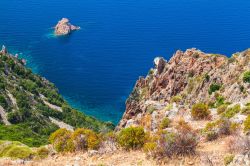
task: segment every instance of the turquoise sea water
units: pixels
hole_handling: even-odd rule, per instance
[[[82,1],[76,0],[45,0],[41,1],[33,0],[0,0],[0,44],[5,44],[14,53],[18,53],[29,61],[28,66],[38,73],[55,83],[65,98],[75,107],[88,114],[103,120],[109,120],[117,123],[124,112],[125,106],[125,101],[139,76],[146,75],[155,56],[163,56],[168,60],[177,49],[184,50],[191,47],[196,47],[206,52],[221,53],[229,56],[233,53],[250,47],[250,30],[249,26],[250,14],[250,1],[220,0],[135,0],[86,0]],[[81,26],[82,29],[67,37],[54,38],[51,34],[52,28],[62,16],[69,18],[73,24]]]

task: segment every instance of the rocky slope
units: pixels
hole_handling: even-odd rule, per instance
[[[84,115],[84,114],[77,111],[70,107],[58,92],[57,88],[52,83],[38,75],[32,73],[32,71],[24,66],[24,60],[18,58],[18,56],[14,56],[8,53],[7,49],[4,46],[0,52],[0,140],[6,140],[19,141],[30,146],[39,146],[48,142],[48,136],[58,128],[65,128],[72,130],[76,127],[86,127],[97,131],[100,130],[106,130],[112,128],[112,124],[99,121],[92,117]]]
[[[219,100],[224,103],[239,104],[243,109],[250,101],[250,84],[246,81],[243,80],[243,73],[250,70],[250,49],[239,53],[232,54],[234,55],[230,58],[217,54],[207,54],[195,49],[189,49],[184,52],[178,50],[168,62],[160,57],[154,59],[155,68],[151,69],[145,78],[140,77],[135,86],[133,91],[126,102],[126,110],[117,128],[118,129],[132,125],[145,125],[144,122],[147,121],[147,129],[151,131],[157,130],[159,124],[164,117],[175,117],[176,114],[185,114],[183,117],[188,121],[193,121],[188,111],[194,103],[203,102],[209,104],[212,108],[216,108],[216,104],[218,105]],[[234,118],[242,123],[246,116],[239,113]],[[212,109],[212,113],[216,111]],[[217,118],[215,114],[213,118]]]

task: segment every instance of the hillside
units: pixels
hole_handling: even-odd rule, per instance
[[[46,81],[42,81],[41,85],[33,92],[22,80],[18,87],[25,94],[29,96],[27,100],[32,101],[28,113],[24,116],[36,123],[40,124],[41,118],[35,119],[33,113],[39,112],[46,120],[47,124],[58,124],[58,121],[68,123],[50,135],[49,140],[50,144],[40,150],[35,148],[30,149],[19,143],[15,142],[3,141],[0,147],[0,156],[13,158],[19,152],[7,147],[11,145],[26,148],[26,156],[20,155],[23,160],[17,161],[4,158],[0,162],[6,165],[17,165],[21,163],[25,165],[139,165],[180,165],[211,166],[215,165],[246,166],[250,165],[250,54],[249,50],[233,54],[230,58],[217,54],[208,54],[196,49],[189,49],[184,52],[178,50],[168,62],[163,58],[159,57],[154,60],[155,68],[151,69],[146,77],[140,77],[126,102],[126,109],[120,122],[113,132],[108,132],[99,126],[108,125],[92,119],[90,125],[86,126],[76,124],[74,131],[69,125],[73,125],[63,116],[66,102],[61,103],[60,97],[51,96],[49,92],[53,91],[58,94],[54,87]],[[17,120],[17,125],[31,124],[27,121],[20,121],[23,117],[22,105],[17,97],[10,97],[6,98],[9,92],[14,96],[18,96],[11,88],[4,88],[3,98],[7,101],[1,103],[17,103],[7,107],[3,104],[2,122],[5,123],[4,127],[15,126],[13,119]],[[44,114],[44,110],[37,106],[38,102],[51,111]],[[63,114],[61,119],[50,112]],[[83,127],[89,127],[95,130],[102,129],[100,133]],[[6,133],[10,132],[0,129],[1,132]],[[6,56],[11,59],[18,60],[10,56]],[[68,117],[72,115],[72,111],[67,115]],[[17,117],[14,112],[20,112]],[[2,61],[8,65],[9,61]],[[45,90],[39,88],[44,86]],[[28,77],[30,81],[34,80]],[[29,126],[30,130],[34,129]]]
[[[0,140],[4,140],[19,141],[30,146],[40,146],[48,143],[48,136],[53,132],[59,128],[65,128],[72,130],[75,128],[83,127],[92,129],[96,131],[104,130],[108,130],[114,126],[110,123],[105,123],[71,108],[58,92],[58,89],[50,82],[44,78],[34,73],[29,69],[25,67],[25,61],[8,53],[6,48],[4,46],[0,53]]]

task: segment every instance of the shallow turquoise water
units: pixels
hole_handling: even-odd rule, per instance
[[[183,49],[195,47],[207,52],[219,53],[230,55],[235,52],[244,50],[249,47],[250,39],[250,30],[249,26],[250,14],[250,1],[216,0],[217,1],[201,0],[122,0],[118,1],[110,0],[86,0],[82,1],[76,0],[46,0],[42,1],[28,0],[23,1],[17,0],[0,0],[0,44],[5,44],[14,53],[22,53],[22,56],[28,59],[29,65],[33,70],[55,83],[61,92],[70,103],[80,110],[104,120],[109,120],[117,123],[125,109],[125,101],[139,76],[147,73],[155,56],[163,56],[168,60],[177,49]],[[51,28],[63,17],[68,17],[72,23],[81,26],[81,30],[74,33],[68,37],[55,38],[51,36]]]

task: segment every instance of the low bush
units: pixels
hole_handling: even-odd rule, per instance
[[[232,154],[228,154],[230,155],[226,155],[224,158],[224,163],[225,165],[229,165],[233,160],[234,159],[234,155]]]
[[[144,144],[143,148],[144,152],[151,154],[150,155],[155,151],[157,147],[157,143],[155,142],[148,142]]]
[[[221,87],[221,85],[214,83],[210,85],[208,92],[210,95],[214,92],[218,91]]]
[[[217,93],[216,92],[215,98],[216,96],[216,100],[215,105],[217,108],[222,105],[224,104],[228,105],[225,103],[225,98],[221,95]]]
[[[217,127],[218,123],[218,121],[213,121],[215,122],[211,122],[207,123],[204,129],[204,133],[205,132],[215,131]]]
[[[222,117],[228,118],[228,119],[233,117],[238,113],[241,111],[241,106],[238,104],[232,107],[227,108],[227,109],[222,115]]]
[[[50,138],[49,139],[49,140],[52,144],[57,152],[71,152],[75,150],[75,148],[72,138],[71,139],[72,132],[69,131],[65,129],[58,129],[58,130],[51,134]]]
[[[4,96],[0,95],[0,106],[1,106],[5,109],[7,109],[8,108],[8,104]]]
[[[232,122],[228,119],[227,118],[223,118],[216,121],[207,123],[206,127],[203,129],[204,135],[205,133],[206,139],[207,141],[211,141],[216,139],[221,135],[227,135],[236,134],[240,125],[237,123]]]
[[[100,143],[100,139],[98,135],[93,131],[88,129],[80,128],[78,129],[76,129],[72,135],[72,138],[74,142],[77,151],[78,150],[82,150],[93,149],[97,149],[99,147]]]
[[[243,78],[243,82],[248,83],[250,83],[250,71],[246,71],[245,73],[244,71]]]
[[[182,97],[179,95],[175,95],[177,96],[173,96],[171,99],[172,104],[173,102],[178,103],[182,100]]]
[[[145,133],[143,128],[141,127],[130,127],[128,128],[122,129],[118,135],[117,139],[120,146],[128,150],[131,149],[136,149],[141,148],[144,144],[146,140],[146,133]]]
[[[208,131],[206,134],[206,140],[208,141],[212,141],[217,139],[218,137],[218,133],[214,131]]]
[[[198,103],[194,105],[193,106],[191,112],[192,117],[195,119],[205,119],[209,117],[210,113],[210,112],[207,105],[203,103]]]
[[[22,159],[27,159],[32,157],[33,153],[31,149],[27,147],[23,146],[24,147],[20,146],[14,146],[7,151],[9,152],[6,152],[5,157],[15,158]]]
[[[156,109],[153,105],[149,105],[147,108],[147,112],[150,114],[152,114],[155,110],[156,112]]]
[[[230,135],[231,133],[230,126],[231,128],[231,122],[227,119],[221,119],[218,125],[219,132],[218,130],[219,135]]]
[[[184,122],[186,121],[180,121],[176,129],[177,129],[177,131],[174,142],[175,148],[174,153],[178,155],[183,155],[194,154],[198,143],[198,139],[197,135],[190,125],[187,125],[189,124]]]
[[[241,111],[242,114],[246,115],[250,115],[250,106],[245,106],[247,107],[244,107]]]
[[[22,144],[19,142],[4,141],[0,141],[0,157],[7,157],[15,159],[30,159],[32,158],[34,154],[32,150],[28,147],[26,145]]]
[[[38,134],[33,132],[30,128],[31,125],[27,124],[19,124],[15,125],[10,125],[8,126],[4,125],[0,125],[0,140],[18,141],[23,143],[31,147],[38,147],[42,145],[48,144],[48,137],[43,135],[38,135]]]
[[[217,109],[217,114],[221,114],[225,112],[227,110],[228,106],[229,105],[224,104],[222,105],[220,105]]]
[[[249,132],[250,130],[250,116],[249,114],[244,122],[244,130],[245,132]]]
[[[49,154],[49,150],[45,147],[41,147],[37,149],[36,154],[36,158],[38,159],[42,159],[47,158]]]
[[[169,118],[165,117],[165,119],[164,117],[160,125],[161,130],[162,129],[166,129],[165,128],[169,127],[170,123],[171,122]]]
[[[144,147],[146,151],[150,152],[151,155],[156,158],[161,158],[170,157],[178,155],[184,156],[182,155],[190,155],[194,154],[198,143],[198,138],[196,132],[193,131],[190,125],[183,120],[180,120],[176,128],[177,132],[173,133],[168,132],[164,131],[158,132],[158,135],[157,135],[155,140],[156,144],[153,142],[146,143]]]

